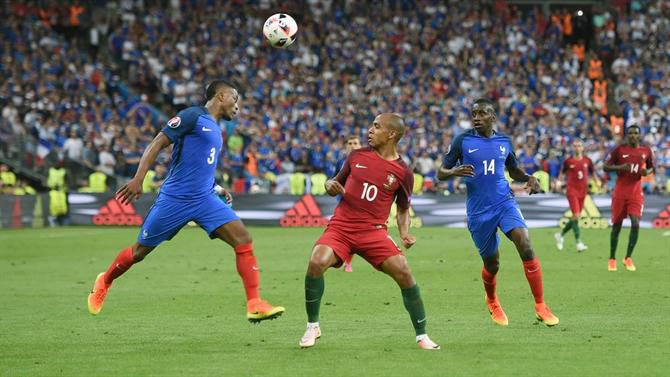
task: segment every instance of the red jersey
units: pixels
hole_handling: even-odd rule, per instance
[[[615,165],[630,164],[630,170],[617,173],[617,178],[613,196],[619,196],[642,195],[641,178],[641,169],[649,169],[653,168],[653,158],[651,149],[647,146],[641,145],[637,147],[632,147],[627,144],[623,144],[616,147],[609,155],[607,161],[607,165]]]
[[[386,222],[394,199],[399,209],[405,209],[409,208],[413,184],[413,173],[401,159],[390,161],[385,160],[369,147],[352,151],[339,173],[334,177],[345,187],[345,192],[335,210],[334,214],[330,220],[330,225],[336,225],[350,228],[363,229],[367,228],[374,229],[382,227],[386,228]]]
[[[563,164],[562,171],[567,177],[567,195],[571,194],[579,196],[585,196],[587,191],[587,180],[588,174],[594,175],[593,163],[588,157],[582,156],[581,160],[574,157],[567,158]]]

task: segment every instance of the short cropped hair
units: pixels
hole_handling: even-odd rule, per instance
[[[226,87],[237,90],[236,86],[230,82],[226,80],[222,79],[218,79],[213,81],[207,85],[205,92],[206,92],[206,100],[208,101],[212,99],[222,88]]]
[[[641,132],[641,129],[639,125],[637,124],[632,124],[628,126],[625,129],[625,133],[628,133],[628,129],[629,130],[632,128],[637,128],[639,132],[640,130]]]

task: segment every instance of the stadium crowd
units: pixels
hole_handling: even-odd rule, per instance
[[[656,175],[645,179],[647,192],[668,192],[670,172],[670,1],[616,1],[579,12],[575,9],[512,6],[501,0],[462,2],[391,0],[376,2],[332,1],[283,1],[279,7],[272,1],[168,1],[97,2],[13,1],[1,5],[3,43],[0,49],[0,108],[0,157],[20,159],[22,165],[46,172],[47,168],[64,164],[70,190],[87,185],[85,175],[94,170],[122,180],[134,175],[143,149],[160,129],[164,121],[182,108],[203,102],[203,84],[221,76],[237,82],[242,92],[242,113],[238,121],[221,122],[226,146],[221,162],[222,180],[239,191],[264,189],[285,193],[290,187],[286,178],[295,173],[334,175],[344,152],[346,136],[358,135],[365,144],[367,128],[376,114],[390,111],[402,114],[411,131],[400,149],[421,183],[417,189],[452,193],[464,190],[457,180],[435,185],[436,169],[453,138],[471,127],[468,110],[477,97],[490,97],[498,106],[499,130],[512,136],[520,160],[527,172],[545,171],[548,190],[559,191],[558,178],[562,160],[570,154],[570,141],[580,137],[606,185],[593,191],[608,190],[614,181],[601,170],[607,152],[620,142],[626,125],[638,124],[656,159]],[[286,50],[271,49],[264,41],[261,31],[264,19],[279,10],[293,15],[299,23],[298,41]],[[160,156],[156,181],[161,180],[171,157],[166,153]]]

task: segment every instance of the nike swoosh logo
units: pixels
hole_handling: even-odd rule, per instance
[[[480,149],[478,148],[476,149],[468,149],[468,153],[472,153],[477,151]]]
[[[207,128],[203,126],[202,129],[202,131],[208,132],[213,130],[209,128]]]
[[[362,165],[361,166],[358,162],[355,166],[357,168],[367,168],[366,166]]]
[[[623,156],[622,154],[622,158],[627,158],[630,156],[628,154],[624,154]]]
[[[426,320],[425,316],[423,319],[417,320],[417,323],[421,323],[426,321]]]
[[[539,267],[533,270],[529,269],[527,269],[528,274],[529,273],[531,273],[535,272],[539,270]]]
[[[253,266],[252,269],[253,270],[255,271],[259,271],[259,268],[257,266]]]

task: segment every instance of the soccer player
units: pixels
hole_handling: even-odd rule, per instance
[[[206,105],[185,108],[172,118],[144,151],[136,174],[130,181],[119,189],[116,198],[123,203],[129,203],[142,195],[142,185],[145,175],[161,150],[174,143],[170,171],[140,230],[137,242],[121,251],[106,271],[97,276],[92,292],[88,297],[88,307],[91,314],[96,315],[101,311],[106,296],[114,280],[130,269],[132,265],[141,261],[162,242],[173,238],[189,221],[193,220],[212,238],[219,238],[233,247],[236,255],[236,266],[243,283],[247,300],[247,318],[251,323],[276,318],[284,312],[284,307],[273,306],[260,298],[258,290],[259,284],[259,271],[253,251],[252,238],[235,212],[218,197],[217,193],[223,194],[228,204],[233,200],[228,191],[214,184],[214,175],[222,145],[221,129],[218,124],[219,119],[231,120],[238,112],[239,94],[233,85],[224,80],[215,80],[206,87]]]
[[[570,229],[574,230],[577,252],[583,252],[589,248],[581,241],[580,237],[579,220],[587,192],[587,183],[589,174],[595,178],[594,170],[592,161],[584,155],[584,146],[582,140],[576,138],[572,144],[574,155],[564,161],[560,176],[567,175],[566,191],[566,195],[572,214],[571,218],[560,233],[555,234],[556,244],[557,250],[563,250],[564,236]],[[560,182],[562,177],[558,177]]]
[[[629,271],[635,271],[636,268],[631,257],[638,238],[640,222],[644,203],[644,196],[641,184],[641,178],[650,174],[654,171],[652,151],[648,146],[640,145],[641,135],[639,126],[634,124],[626,128],[626,143],[617,146],[610,154],[604,166],[606,172],[613,171],[617,173],[617,178],[611,201],[611,213],[612,229],[610,237],[610,256],[608,262],[608,271],[617,271],[616,251],[623,220],[630,216],[631,228],[626,256],[624,260],[624,266]]]
[[[397,221],[401,240],[404,247],[409,248],[416,243],[416,238],[409,234],[410,217],[409,212],[413,180],[412,172],[397,153],[397,144],[404,134],[405,128],[402,118],[398,114],[384,113],[376,117],[368,131],[368,147],[352,151],[343,167],[334,178],[327,181],[325,185],[328,194],[332,196],[342,195],[342,199],[338,204],[326,230],[314,245],[305,278],[305,301],[308,321],[306,331],[298,343],[302,348],[312,347],[320,336],[319,317],[320,304],[324,289],[324,272],[331,267],[338,267],[354,253],[358,254],[376,268],[388,274],[400,287],[404,305],[409,314],[416,333],[417,345],[423,349],[440,349],[438,345],[431,340],[426,333],[426,317],[420,292],[403,253],[388,234],[385,224],[394,200],[398,206]]]
[[[486,294],[485,300],[492,318],[497,325],[508,326],[508,319],[501,306],[496,293],[496,277],[499,267],[499,239],[497,233],[498,227],[513,242],[522,260],[524,271],[534,297],[536,318],[548,326],[558,325],[559,320],[544,302],[541,267],[531,245],[526,224],[521,212],[515,201],[513,193],[505,177],[504,171],[506,167],[512,179],[526,183],[525,189],[531,194],[540,192],[539,183],[535,177],[527,174],[519,168],[510,138],[493,130],[496,116],[493,104],[490,100],[482,98],[475,101],[471,109],[471,115],[474,129],[463,133],[454,139],[438,173],[438,179],[446,179],[455,176],[465,177],[467,192],[467,225],[484,264],[481,274]]]
[[[355,150],[359,149],[362,147],[359,136],[355,136],[351,135],[346,140],[346,155],[338,163],[338,171],[340,171],[344,165],[348,157],[354,149]],[[344,272],[353,272],[352,262],[353,254],[348,257],[348,259],[344,260]]]

